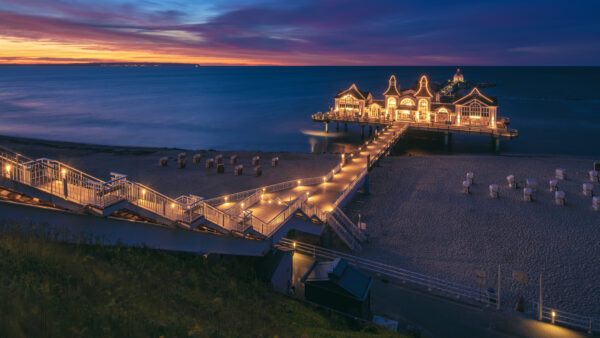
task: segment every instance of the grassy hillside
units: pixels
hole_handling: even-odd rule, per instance
[[[197,336],[338,336],[342,337],[371,335],[388,336],[393,334],[372,326],[364,326],[347,319],[273,292],[268,285],[257,277],[253,258],[213,260],[196,255],[166,252],[150,249],[68,244],[10,234],[1,234],[0,239],[0,337],[83,336],[164,336],[168,337]]]

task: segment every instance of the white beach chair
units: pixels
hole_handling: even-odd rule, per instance
[[[206,168],[213,168],[214,166],[214,159],[210,158],[205,161],[205,164]]]
[[[474,176],[473,172],[467,172],[466,175],[467,182],[468,180],[470,184],[474,184]]]
[[[583,183],[582,187],[582,191],[585,196],[592,197],[593,195],[593,185],[590,183]]]
[[[490,197],[493,198],[499,198],[498,185],[496,184],[491,184],[490,186],[489,184],[489,189]]]
[[[272,166],[272,167],[276,167],[278,166],[279,158],[280,157],[273,157],[271,162]]]
[[[259,165],[260,157],[258,156],[254,156],[252,159],[252,165],[257,166]]]
[[[559,168],[555,170],[555,173],[556,179],[561,180],[566,180],[567,178],[567,176],[566,169]]]
[[[223,162],[223,155],[221,154],[217,155],[215,157],[215,162],[218,164],[222,164]]]
[[[201,154],[195,154],[193,157],[193,163],[195,164],[199,164],[201,160]]]
[[[555,194],[555,204],[560,206],[564,206],[565,204],[565,192],[563,191],[556,191]]]
[[[589,170],[589,176],[590,182],[598,182],[599,180],[599,172],[595,170],[591,170],[590,172]]]
[[[599,211],[600,209],[600,196],[596,196],[592,198],[592,206],[595,211]]]
[[[465,194],[469,194],[470,192],[471,181],[470,183],[468,180],[464,180],[462,184],[463,192]]]
[[[230,164],[237,164],[237,157],[239,156],[235,155],[231,155],[233,156],[230,156]]]
[[[523,189],[523,200],[527,202],[530,202],[534,199],[532,198],[533,192],[532,188],[528,187],[527,187]]]
[[[515,176],[511,174],[512,175],[507,176],[506,178],[508,183],[508,187],[517,189],[516,188]]]

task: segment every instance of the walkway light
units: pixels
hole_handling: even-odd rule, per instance
[[[225,196],[224,200],[226,201],[224,202],[228,202],[228,196]]]
[[[296,247],[296,243],[294,240],[293,244],[294,250]]]
[[[553,311],[551,312],[552,320],[552,324],[555,324],[555,319],[556,315],[555,311]]]
[[[297,185],[300,186],[301,184],[301,180],[297,180]]]
[[[173,203],[171,203],[171,208],[174,208],[175,206],[175,204]]]
[[[7,164],[6,167],[6,172],[9,173],[10,173],[11,167],[11,165]]]
[[[142,195],[145,195],[146,194],[146,190],[144,189],[142,189]]]
[[[243,201],[241,204],[242,209],[243,208],[245,207],[245,203]]]
[[[66,169],[62,169],[61,174],[62,172],[62,177],[65,178],[66,174]]]

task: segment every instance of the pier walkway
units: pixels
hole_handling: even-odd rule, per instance
[[[193,195],[182,195],[174,199],[139,183],[129,180],[125,174],[110,173],[110,180],[105,181],[52,159],[42,158],[34,160],[6,149],[0,149],[0,185],[18,192],[67,210],[107,217],[116,211],[125,209],[158,223],[192,230],[203,229],[236,236],[261,240],[271,240],[274,244],[292,228],[305,227],[313,232],[322,230],[323,225],[328,224],[350,248],[357,251],[361,249],[360,242],[366,239],[361,230],[340,210],[368,178],[368,172],[379,159],[386,154],[408,128],[408,124],[399,122],[385,126],[355,152],[341,155],[339,164],[324,176],[299,179],[206,200]],[[297,215],[304,217],[306,226],[289,221]],[[310,223],[321,226],[311,228]]]

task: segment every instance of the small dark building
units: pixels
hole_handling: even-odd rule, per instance
[[[333,261],[325,262],[314,262],[302,279],[302,281],[305,285],[305,298],[309,301],[358,317],[365,319],[371,319],[370,297],[371,295],[371,288],[373,281],[372,277],[349,265],[347,261],[338,258]]]

